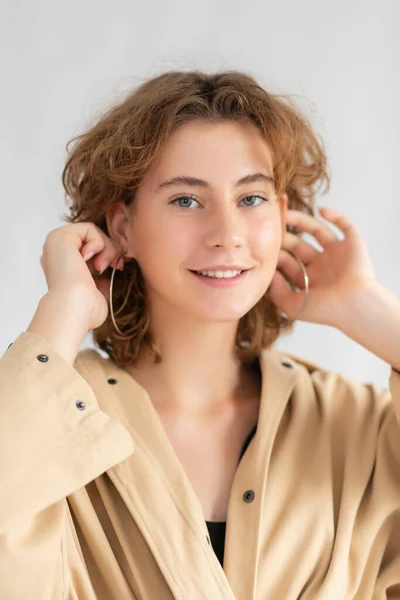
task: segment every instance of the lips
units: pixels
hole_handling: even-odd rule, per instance
[[[237,284],[245,279],[249,270],[245,270],[238,274],[233,276],[225,277],[224,276],[220,277],[211,276],[200,274],[195,271],[191,271],[195,278],[205,284],[212,287],[217,288],[228,288]]]
[[[204,277],[207,277],[215,279],[231,279],[240,275],[244,272],[242,271],[237,270],[233,271],[220,271],[214,272],[202,271],[204,272],[193,271],[193,273]],[[210,274],[210,273],[214,273],[215,274]],[[219,274],[222,273],[222,275]]]

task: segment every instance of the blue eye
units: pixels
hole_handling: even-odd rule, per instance
[[[172,204],[175,204],[181,208],[188,208],[192,207],[187,205],[187,204],[184,205],[180,204],[180,200],[181,202],[182,200],[191,202],[193,201],[197,202],[197,200],[195,200],[195,198],[188,196],[181,196],[172,201]]]
[[[243,202],[248,199],[254,198],[258,199],[262,201],[267,201],[267,199],[257,195],[250,195],[243,199],[242,202]],[[245,206],[250,206],[250,207],[259,205],[260,203],[256,204],[245,204]]]

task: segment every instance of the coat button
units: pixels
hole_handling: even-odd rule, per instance
[[[288,368],[293,368],[293,365],[290,363],[286,362],[282,362],[282,365]]]
[[[37,357],[37,359],[41,362],[47,362],[49,360],[47,355],[43,354],[39,354]]]
[[[110,378],[107,380],[109,384],[116,384],[117,382],[117,380],[113,378]]]
[[[85,404],[82,400],[78,400],[77,402],[76,400],[76,405],[79,410],[84,410],[85,408]]]
[[[243,498],[243,500],[248,503],[252,502],[254,500],[255,496],[255,494],[253,490],[248,490],[244,493]]]

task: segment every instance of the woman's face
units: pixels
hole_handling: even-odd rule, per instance
[[[194,122],[180,127],[168,140],[158,164],[141,183],[131,210],[132,220],[128,232],[130,252],[137,260],[141,268],[149,294],[150,306],[161,306],[202,321],[228,322],[238,320],[250,310],[266,292],[275,271],[281,244],[287,205],[287,197],[277,198],[272,180],[272,156],[267,145],[254,125],[225,121],[218,123]],[[207,271],[211,277],[198,274],[194,271]],[[239,270],[245,270],[241,275],[232,277],[233,273]]]

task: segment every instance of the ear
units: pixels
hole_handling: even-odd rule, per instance
[[[126,206],[124,202],[119,202],[112,205],[108,210],[106,216],[106,220],[109,236],[112,239],[120,243],[125,250],[126,251],[125,258],[134,257],[131,236],[131,217],[130,208]]]

